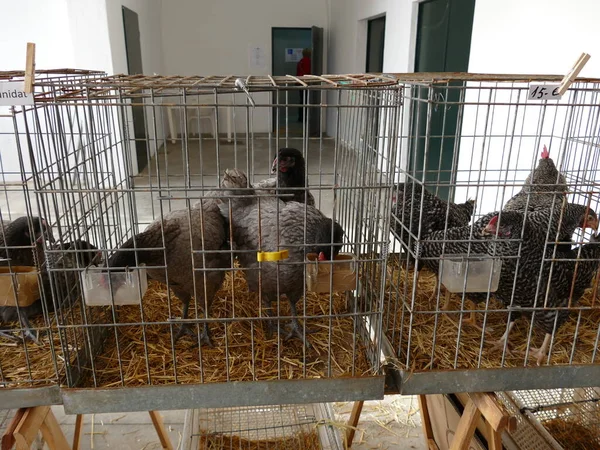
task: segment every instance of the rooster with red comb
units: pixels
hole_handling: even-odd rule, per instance
[[[538,165],[528,176],[522,189],[508,201],[503,209],[505,211],[518,211],[523,212],[526,210],[530,212],[535,211],[552,208],[554,202],[554,208],[560,207],[565,196],[565,192],[568,190],[565,177],[562,173],[559,172],[554,162],[550,157],[547,147],[544,145]]]

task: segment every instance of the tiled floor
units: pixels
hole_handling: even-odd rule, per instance
[[[356,450],[369,450],[374,449],[389,450],[412,449],[419,450],[427,448],[422,437],[417,401],[414,397],[404,396],[389,396],[381,401],[371,401],[365,403],[352,448]],[[84,416],[84,425],[81,438],[80,449],[97,449],[108,448],[128,450],[149,450],[162,448],[147,411],[131,413],[97,414]],[[184,440],[190,437],[183,435],[185,410],[160,411],[174,449],[183,449]],[[53,411],[68,441],[72,442],[76,416],[64,414],[62,406],[53,406]],[[339,422],[347,422],[353,403],[336,403],[334,407]],[[8,410],[0,410],[0,433],[7,426],[15,411]]]

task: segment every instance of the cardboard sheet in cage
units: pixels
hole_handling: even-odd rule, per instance
[[[17,304],[22,307],[29,306],[40,298],[40,292],[38,278],[38,272],[35,267],[25,266],[14,266],[12,267],[0,267],[0,306],[16,306]]]

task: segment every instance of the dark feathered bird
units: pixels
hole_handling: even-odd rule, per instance
[[[44,238],[54,243],[54,238],[50,227],[44,218],[23,216],[11,222],[5,221],[0,232],[0,266],[25,266],[36,267],[40,270],[44,270],[45,257],[43,247]],[[28,317],[30,317],[26,307],[15,307],[5,306],[0,308],[0,322],[4,323],[16,321],[20,321],[26,338],[37,340],[32,332]],[[5,338],[14,339],[11,335],[0,332]]]
[[[50,227],[45,219],[38,217],[34,217],[22,216],[11,222],[5,221],[0,232],[0,265],[5,266],[9,264],[5,259],[10,259],[10,265],[31,266],[41,267],[44,261],[43,242],[45,238],[54,243],[54,238]]]
[[[253,187],[257,189],[257,194],[278,194],[283,202],[294,201],[314,206],[315,202],[313,195],[306,188],[306,169],[305,160],[301,152],[294,148],[280,148],[272,164],[272,172],[277,173],[277,177],[264,180],[254,184]],[[276,188],[279,182],[279,189]],[[302,189],[292,189],[294,188],[304,188]]]
[[[66,244],[60,244],[53,250],[60,250],[60,253],[49,252],[45,260],[46,264],[40,275],[42,283],[42,288],[39,299],[30,305],[18,308],[14,307],[0,307],[0,317],[3,322],[15,322],[20,320],[24,327],[24,332],[27,337],[35,340],[29,320],[34,317],[42,315],[44,311],[52,313],[55,309],[54,297],[58,303],[59,307],[63,307],[73,304],[81,295],[79,276],[79,271],[71,269],[84,268],[93,264],[98,264],[102,258],[96,247],[84,241],[79,240]],[[50,270],[53,276],[48,275]]]
[[[503,210],[526,211],[534,211],[551,208],[554,202],[556,208],[560,206],[568,189],[564,175],[558,171],[553,160],[549,157],[549,153],[545,145],[537,166],[528,176],[522,189],[506,203]]]
[[[541,309],[533,313],[534,323],[546,333],[542,346],[536,349],[531,349],[531,356],[536,358],[538,366],[546,358],[551,338],[554,331],[559,329],[567,320],[571,311],[567,309],[556,309],[576,306],[578,302],[588,288],[592,286],[593,281],[600,266],[600,235],[594,234],[590,242],[568,252],[557,252],[554,256],[546,254],[536,303],[531,305]]]
[[[221,187],[229,189],[228,194],[232,196],[231,201],[232,215],[229,219],[229,205],[222,204],[223,214],[230,220],[233,232],[233,241],[241,265],[244,269],[250,292],[259,292],[259,271],[262,300],[269,310],[272,301],[278,299],[279,295],[286,294],[290,304],[293,318],[287,338],[295,336],[304,341],[304,333],[296,318],[296,303],[303,294],[305,282],[304,271],[305,254],[310,253],[324,254],[320,258],[331,259],[336,256],[342,246],[344,231],[339,224],[326,217],[316,208],[293,201],[286,203],[271,197],[247,197],[253,194],[253,189],[249,187],[245,173],[236,169],[225,171]],[[257,251],[273,252],[287,249],[290,255],[280,263],[272,262],[257,263]],[[305,208],[306,210],[306,229],[305,225]]]
[[[565,204],[563,212],[559,209],[552,212],[547,209],[525,214],[517,211],[504,211],[500,216],[505,228],[509,230],[508,240],[501,246],[497,246],[497,254],[501,257],[503,262],[498,289],[494,295],[507,306],[511,308],[511,318],[506,332],[496,346],[504,346],[514,322],[521,314],[520,308],[529,308],[533,306],[540,291],[545,292],[545,287],[544,262],[544,255],[549,258],[549,248],[547,244],[555,239],[557,235],[572,234],[577,227],[584,227],[597,228],[598,224],[595,213],[583,205],[571,204]],[[540,280],[540,288],[538,291],[538,280]]]
[[[207,318],[214,296],[219,289],[225,276],[225,269],[230,267],[230,255],[220,252],[226,242],[225,219],[221,216],[217,202],[212,199],[201,200],[201,206],[186,210],[179,210],[168,213],[161,220],[157,220],[149,225],[146,230],[125,242],[109,259],[108,267],[135,267],[139,264],[146,264],[148,277],[168,285],[183,304],[183,319],[187,318],[190,299],[195,295],[197,305],[204,309]],[[212,346],[208,324],[205,323],[200,341]],[[186,333],[197,336],[184,324],[177,335],[176,340]],[[112,284],[113,292],[119,287]],[[204,254],[198,253],[204,249]]]
[[[395,198],[392,205],[391,228],[395,230],[396,235],[403,241],[407,248],[411,248],[413,243],[419,235],[419,228],[421,240],[436,231],[440,231],[449,228],[463,227],[468,225],[474,212],[475,204],[474,199],[460,204],[448,202],[439,198],[417,183],[408,182],[399,184],[394,190]],[[421,200],[423,200],[423,207],[421,210]],[[412,239],[408,233],[415,235]],[[412,261],[410,255],[408,261]]]

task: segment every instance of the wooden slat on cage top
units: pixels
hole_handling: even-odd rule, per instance
[[[254,75],[250,76],[232,75],[191,76],[136,75],[117,75],[107,76],[101,72],[70,69],[58,69],[49,71],[37,71],[43,77],[37,78],[35,96],[37,101],[103,99],[136,98],[146,98],[154,96],[180,95],[184,92],[188,95],[240,92],[235,83],[238,78],[245,80],[245,85],[249,92],[271,91],[282,89],[349,89],[392,88],[414,83],[445,83],[456,81],[511,83],[546,82],[561,82],[563,75],[495,74],[483,74],[448,72],[380,74],[376,73],[350,74],[309,75],[298,77],[290,76]],[[22,79],[24,72],[20,71],[0,72],[0,79]],[[600,84],[600,79],[586,78],[577,78],[576,82],[583,83]]]

